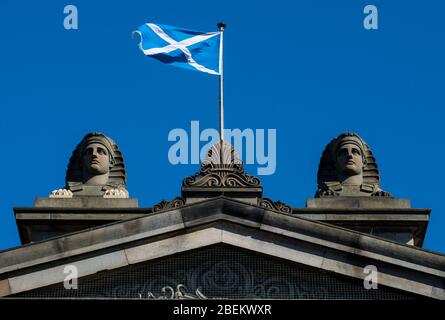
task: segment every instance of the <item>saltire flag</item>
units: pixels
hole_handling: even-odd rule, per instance
[[[150,23],[146,23],[133,32],[140,35],[139,49],[146,55],[173,66],[216,75],[220,75],[220,46],[221,32],[212,32],[206,33],[188,30],[176,27],[166,25]]]

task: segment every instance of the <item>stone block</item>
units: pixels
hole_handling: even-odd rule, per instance
[[[105,270],[111,270],[128,265],[124,251],[121,250],[87,259],[70,263],[51,268],[22,275],[15,277],[9,279],[11,294],[13,294],[58,283],[62,283],[69,273],[64,273],[66,265],[74,265],[77,269],[79,278],[85,276],[90,275]]]
[[[239,202],[226,201],[223,199],[219,199],[214,201],[201,203],[193,207],[185,207],[180,209],[183,217],[184,223],[186,227],[191,227],[219,219],[224,220],[229,220],[253,227],[259,228],[260,225],[263,218],[264,209],[252,206],[247,206],[243,205],[241,210]]]
[[[136,198],[126,199],[128,198],[110,198],[94,197],[90,197],[84,196],[86,197],[60,198],[36,198],[34,203],[35,207],[62,208],[138,208],[138,199]]]
[[[397,208],[411,208],[410,199],[396,199],[385,197],[326,197],[324,198],[308,198],[306,206],[308,208],[335,209],[361,208],[372,209]]]
[[[215,228],[211,227],[206,229],[175,236],[171,238],[165,239],[131,248],[125,249],[125,251],[129,264],[134,264],[170,255],[211,245],[221,242],[222,232],[219,228]]]
[[[223,227],[222,239],[223,243],[245,249],[254,251],[259,253],[281,258],[298,263],[300,263],[319,268],[321,265],[323,260],[324,250],[302,241],[296,241],[288,237],[283,237],[279,235],[271,235],[259,230],[251,229],[236,225],[230,224],[225,224]]]
[[[5,280],[0,280],[0,297],[3,297],[9,295],[11,293],[9,284],[9,280],[7,279],[3,279]]]

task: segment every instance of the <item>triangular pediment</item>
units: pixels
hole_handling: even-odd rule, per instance
[[[223,244],[217,244],[126,267],[78,279],[76,289],[67,290],[62,282],[53,285],[17,294],[16,297],[48,298],[112,298],[173,299],[177,298],[188,299],[351,299],[362,299],[399,300],[414,299],[415,295],[403,293],[386,287],[374,289],[366,289],[361,281],[301,264],[294,263],[236,247]]]
[[[176,254],[185,254],[216,246],[230,246],[257,256],[267,256],[274,261],[299,265],[296,269],[307,268],[339,278],[348,278],[348,283],[363,284],[365,266],[376,266],[379,273],[379,285],[386,288],[391,292],[403,292],[407,296],[414,295],[444,299],[445,256],[346,229],[253,206],[237,201],[221,197],[215,199],[104,226],[32,244],[0,253],[0,295],[11,296],[62,283],[66,276],[64,269],[66,265],[76,265],[79,278],[92,277],[100,272],[123,270],[162,259],[175,259]],[[298,277],[291,281],[298,282]]]

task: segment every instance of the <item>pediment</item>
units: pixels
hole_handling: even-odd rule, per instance
[[[80,278],[89,277],[99,273],[130,267],[217,245],[231,246],[259,255],[265,255],[271,258],[343,277],[362,283],[365,276],[364,266],[375,265],[379,272],[379,284],[392,290],[403,292],[407,295],[414,295],[444,299],[445,256],[335,226],[257,207],[222,197],[129,220],[119,222],[35,243],[0,253],[0,296],[10,296],[61,283],[66,276],[63,271],[66,265],[73,264],[78,267]]]
[[[416,295],[408,294],[382,286],[376,289],[365,289],[362,281],[301,264],[291,262],[237,247],[223,244],[209,246],[109,271],[78,279],[77,288],[68,290],[60,283],[20,293],[14,297],[51,298],[103,298],[146,299],[286,299],[321,299],[325,300],[338,299],[362,299],[401,300],[414,299]]]

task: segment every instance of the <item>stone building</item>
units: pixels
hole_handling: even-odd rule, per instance
[[[246,173],[232,147],[227,144],[213,146],[196,174],[183,180],[180,196],[170,201],[162,201],[152,207],[139,208],[137,199],[130,198],[126,186],[126,170],[122,154],[114,141],[100,132],[87,135],[75,149],[68,165],[65,188],[53,191],[49,197],[36,199],[34,207],[18,207],[14,209],[22,246],[0,252],[0,297],[91,298],[189,298],[200,299],[223,298],[336,299],[373,299],[388,300],[425,299],[445,299],[445,255],[422,249],[431,209],[411,208],[409,200],[395,198],[379,187],[380,175],[376,161],[368,145],[356,134],[346,133],[332,140],[322,153],[318,173],[318,187],[314,198],[308,198],[306,208],[292,208],[284,203],[264,197],[260,180]]]

